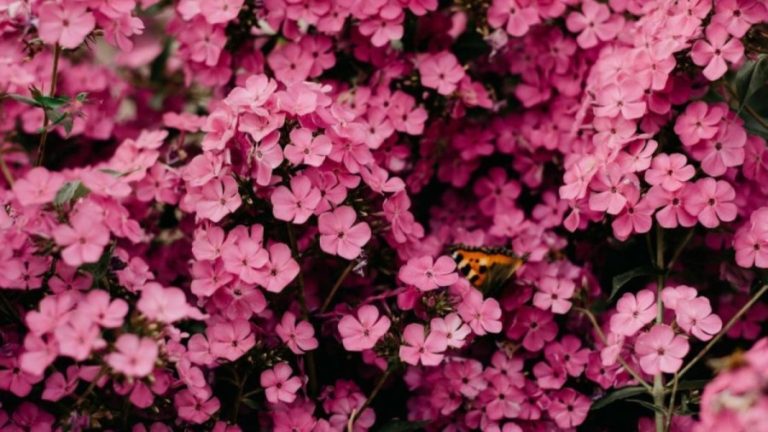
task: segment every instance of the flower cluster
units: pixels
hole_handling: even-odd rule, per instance
[[[768,247],[768,109],[764,105],[768,43],[768,6],[763,0],[493,0],[485,3],[471,0],[179,0],[0,1],[0,258],[0,430],[251,430],[319,432],[416,429],[464,431],[617,430],[670,431],[761,430],[764,405],[764,339],[717,377],[705,364],[716,343],[722,353],[765,335]],[[689,375],[712,379],[699,399],[700,382]]]

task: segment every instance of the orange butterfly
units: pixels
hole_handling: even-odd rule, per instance
[[[504,248],[475,247],[459,244],[450,246],[449,248],[460,272],[475,287],[483,291],[494,289],[499,287],[516,273],[526,259],[517,256],[511,250]]]

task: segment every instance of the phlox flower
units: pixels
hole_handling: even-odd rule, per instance
[[[388,332],[391,322],[389,318],[385,316],[380,316],[377,307],[370,305],[364,305],[359,308],[355,316],[350,315],[346,315],[338,322],[338,330],[342,338],[342,342],[345,349],[349,351],[361,351],[373,348],[378,340]]]
[[[98,261],[101,256],[105,246],[110,242],[110,232],[104,224],[101,216],[96,210],[89,206],[80,206],[70,217],[69,225],[60,225],[53,230],[53,237],[57,244],[65,248],[61,252],[62,258],[66,264],[75,267],[85,263],[93,263]]]
[[[570,309],[572,304],[569,299],[573,296],[575,289],[575,285],[573,281],[566,279],[548,277],[544,277],[538,285],[539,291],[534,295],[533,304],[537,307],[544,310],[550,310],[556,314],[566,314]]]
[[[521,36],[529,32],[530,27],[540,22],[540,18],[537,9],[526,0],[494,0],[488,10],[488,23],[495,28],[504,28],[509,35],[514,36]]]
[[[314,335],[314,330],[311,324],[307,321],[302,320],[297,323],[295,314],[287,311],[283,316],[280,323],[275,328],[275,332],[294,354],[303,354],[304,352],[313,350],[318,347],[318,342]]]
[[[596,116],[605,117],[613,117],[620,114],[626,119],[631,120],[641,118],[646,112],[647,106],[645,101],[643,101],[644,92],[642,86],[637,82],[633,80],[627,80],[620,84],[610,84],[596,93],[596,104],[594,111]]]
[[[296,376],[292,376],[293,371],[286,361],[276,364],[272,369],[268,369],[261,373],[260,380],[261,385],[265,390],[265,394],[268,402],[275,404],[280,402],[291,403],[296,399],[296,392],[301,386],[301,379]]]
[[[255,278],[257,283],[267,291],[272,292],[281,292],[298,274],[300,270],[299,264],[293,259],[291,249],[285,244],[279,242],[269,246],[269,259],[260,269],[256,271]]]
[[[318,227],[320,235],[320,246],[322,250],[329,254],[336,255],[349,260],[357,258],[362,253],[362,248],[370,239],[372,234],[370,228],[367,223],[363,222],[355,224],[356,215],[354,210],[348,206],[341,206],[332,211],[321,214],[318,219]]]
[[[735,190],[728,182],[711,178],[703,178],[696,182],[695,188],[690,190],[691,196],[685,201],[685,208],[691,215],[695,215],[700,223],[707,228],[713,228],[719,225],[720,221],[727,222],[733,221],[736,218],[738,210],[734,202],[736,195]]]
[[[672,328],[663,324],[656,324],[648,332],[644,332],[639,335],[635,343],[635,352],[638,357],[639,363],[643,371],[648,374],[653,375],[661,372],[670,373],[676,373],[682,365],[683,357],[688,353],[689,345],[687,340],[684,336],[676,335]]]
[[[645,173],[645,178],[646,182],[653,186],[660,185],[665,191],[674,192],[682,188],[685,183],[695,175],[695,168],[691,165],[687,164],[687,159],[684,154],[676,153],[670,154],[662,153],[652,159],[651,166]]]
[[[180,418],[194,424],[201,424],[207,421],[215,413],[220,409],[220,403],[217,397],[200,398],[190,391],[186,389],[179,392],[174,395],[174,405]]]
[[[79,301],[78,310],[84,313],[101,326],[107,328],[116,328],[121,326],[129,308],[128,304],[124,300],[119,298],[112,300],[107,292],[102,290],[93,290],[88,292],[84,298]]]
[[[466,325],[457,313],[450,313],[442,318],[433,318],[430,323],[430,332],[442,335],[446,340],[448,347],[461,348],[465,343],[465,339],[471,332],[470,326]]]
[[[52,201],[61,187],[64,183],[64,177],[60,174],[55,172],[51,172],[42,167],[35,167],[27,172],[24,177],[17,179],[13,186],[13,191],[17,199],[22,205],[26,206],[38,204],[44,204]]]
[[[582,12],[573,12],[567,16],[566,24],[569,30],[579,34],[576,40],[580,47],[586,49],[591,48],[597,45],[599,41],[609,41],[614,39],[623,26],[624,21],[620,15],[612,17],[609,7],[605,4],[599,3],[593,0],[585,0],[581,6]]]
[[[141,291],[141,295],[136,305],[138,310],[149,319],[169,324],[188,317],[193,312],[191,307],[187,304],[185,294],[181,289],[173,287],[165,288],[159,284],[154,282],[150,282],[145,285]]]
[[[249,322],[245,320],[238,320],[231,322],[221,322],[213,324],[206,331],[210,345],[210,351],[213,356],[226,359],[230,361],[235,361],[252,348],[255,344],[255,337],[251,330]]]
[[[626,186],[623,191],[627,201],[624,208],[620,214],[618,214],[611,224],[615,237],[620,240],[626,240],[632,232],[640,234],[650,231],[652,224],[652,216],[655,209],[645,197],[641,198],[639,190],[634,186]]]
[[[412,323],[407,325],[403,332],[403,345],[400,346],[399,352],[399,356],[402,361],[408,364],[415,365],[421,364],[425,366],[433,366],[437,365],[445,358],[443,353],[447,347],[447,338],[441,333],[429,332],[428,335],[424,326],[420,324],[416,324]]]
[[[290,179],[290,189],[285,186],[279,186],[273,192],[270,198],[273,208],[274,217],[280,220],[301,224],[307,221],[314,211],[321,199],[321,194],[319,190],[313,186],[311,180],[306,176],[302,175],[298,175]]]
[[[35,335],[40,336],[52,332],[58,327],[67,321],[69,316],[76,306],[76,297],[70,293],[61,293],[63,294],[45,296],[40,302],[37,310],[28,311],[25,317],[25,322],[29,330]]]
[[[656,213],[655,217],[661,227],[666,228],[675,228],[679,226],[688,227],[695,226],[697,218],[686,210],[686,203],[694,194],[695,185],[687,182],[682,188],[672,192],[667,191],[658,185],[652,187],[646,195],[647,201],[652,208],[659,209]]]
[[[27,397],[35,384],[39,382],[44,378],[42,374],[32,374],[19,368],[17,357],[9,357],[0,359],[0,390],[11,393],[22,398]]]
[[[583,423],[587,416],[591,403],[590,399],[582,394],[570,388],[565,388],[555,394],[548,409],[549,413],[559,428],[566,429],[575,427]]]
[[[728,168],[741,166],[744,162],[746,153],[745,148],[747,140],[747,134],[743,127],[736,123],[727,122],[721,124],[715,136],[710,139],[704,139],[690,149],[692,156],[701,161],[701,168],[707,174],[714,177],[724,175]]]
[[[201,14],[209,24],[219,24],[228,22],[236,18],[245,0],[200,0],[199,5]]]
[[[743,37],[751,26],[767,19],[768,19],[768,9],[765,4],[754,0],[722,0],[715,3],[715,9],[716,13],[713,17],[713,22],[723,25],[728,32],[735,38],[739,38]]]
[[[682,329],[688,333],[703,341],[708,341],[722,329],[723,323],[719,316],[713,313],[709,300],[705,297],[697,297],[689,300],[685,299],[679,301],[676,309],[676,320]]]
[[[208,219],[214,222],[218,222],[228,214],[233,212],[239,208],[242,203],[238,190],[238,186],[236,180],[229,176],[218,179],[214,179],[202,187],[200,197],[195,204],[195,211],[199,217]]]
[[[143,377],[149,375],[154,368],[156,360],[158,356],[158,343],[150,338],[141,337],[131,334],[122,334],[115,343],[115,350],[105,356],[106,362],[116,371],[128,377]]]
[[[617,312],[610,318],[610,326],[611,332],[625,336],[632,336],[645,326],[656,318],[657,312],[655,295],[652,290],[644,289],[635,294],[629,293],[625,293],[618,301],[616,305]]]
[[[44,400],[55,402],[73,393],[76,389],[79,382],[79,368],[75,366],[69,366],[66,370],[66,374],[59,372],[55,372],[49,376],[45,383],[45,388],[41,397]]]
[[[537,308],[529,307],[522,307],[506,332],[507,337],[517,340],[522,339],[523,346],[526,350],[534,352],[539,351],[544,347],[546,343],[555,339],[558,331],[557,325],[554,321],[554,317],[552,313]]]
[[[61,3],[51,1],[40,5],[38,12],[38,32],[40,39],[49,44],[57,44],[66,49],[73,49],[78,47],[95,27],[95,19],[93,14],[87,10],[85,4],[75,2]]]
[[[101,337],[101,332],[98,326],[92,319],[83,313],[72,313],[66,322],[56,328],[54,331],[55,338],[58,343],[59,354],[70,357],[78,361],[83,361],[90,355],[93,350],[97,350],[106,346],[106,342]]]
[[[691,146],[703,139],[712,139],[719,130],[719,125],[727,112],[727,108],[719,104],[710,106],[706,102],[700,101],[694,101],[686,107],[685,111],[678,117],[675,123],[674,130],[684,145]]]
[[[725,27],[717,23],[712,23],[705,29],[706,39],[697,41],[693,46],[691,52],[691,57],[694,63],[700,66],[704,66],[703,75],[711,81],[715,81],[721,77],[727,72],[728,68],[726,61],[733,63],[737,63],[743,58],[744,52],[744,48],[739,39],[730,37]]]
[[[445,256],[440,256],[435,260],[430,256],[424,256],[410,259],[404,266],[400,268],[398,275],[399,279],[405,283],[415,286],[423,291],[428,291],[436,289],[440,287],[449,286],[458,281],[458,274],[455,272],[456,268],[456,263],[451,257]]]
[[[443,95],[449,95],[455,91],[458,84],[465,75],[465,71],[451,52],[443,51],[438,53],[425,56],[419,59],[417,66],[420,74],[421,82],[425,87],[434,89],[439,93]]]
[[[298,128],[291,131],[290,136],[290,142],[284,149],[285,158],[294,165],[304,164],[310,166],[319,167],[331,152],[332,148],[332,144],[329,138],[323,134],[319,134],[313,137],[313,132],[305,128]]]
[[[475,334],[481,336],[487,333],[497,333],[501,331],[502,327],[501,319],[502,313],[500,306],[497,300],[493,298],[483,299],[482,293],[476,289],[472,289],[463,298],[457,308],[457,310],[462,319],[467,323]]]
[[[304,81],[309,77],[313,63],[312,54],[308,51],[303,49],[299,44],[293,43],[287,43],[279,46],[270,52],[267,58],[267,63],[274,73],[275,78],[287,85]]]
[[[243,282],[250,283],[256,283],[259,277],[258,272],[266,265],[269,260],[269,254],[267,250],[262,247],[262,237],[263,229],[260,225],[256,225],[251,228],[251,235],[239,237],[231,234],[222,246],[222,254],[221,258],[227,271],[239,277]]]

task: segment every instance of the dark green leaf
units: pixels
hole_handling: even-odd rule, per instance
[[[755,60],[746,61],[743,66],[739,69],[733,81],[733,86],[739,101],[739,111],[741,111],[748,102],[751,97],[761,88],[765,85],[768,78],[768,56],[762,54]]]
[[[42,107],[46,109],[55,109],[60,108],[70,102],[69,97],[63,96],[46,96],[40,95],[33,98]]]
[[[643,276],[649,276],[657,274],[657,271],[653,268],[649,266],[641,266],[643,267],[638,267],[621,274],[614,276],[612,282],[612,289],[608,301],[612,301],[619,292],[621,288],[633,279]]]
[[[647,401],[639,399],[627,399],[628,402],[632,402],[640,405],[652,411],[657,412],[664,414],[665,414],[665,412],[662,407],[658,407],[651,403]]]
[[[630,386],[621,388],[610,393],[593,403],[590,410],[598,410],[615,402],[635,396],[645,393],[647,391],[641,386]]]
[[[404,420],[393,420],[376,430],[379,432],[407,432],[423,430],[427,422],[412,422]]]
[[[8,94],[7,96],[12,99],[32,106],[36,106],[38,107],[40,106],[37,101],[31,98],[22,95],[16,94]]]
[[[66,183],[58,190],[53,202],[55,205],[60,206],[78,199],[79,198],[84,196],[90,191],[78,180]]]

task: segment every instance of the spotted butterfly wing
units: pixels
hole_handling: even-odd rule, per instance
[[[459,271],[473,286],[484,291],[497,288],[513,276],[524,262],[523,258],[517,256],[511,251],[505,248],[472,247],[463,245],[454,245],[450,249],[453,258],[456,262]]]

